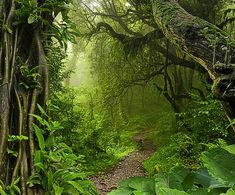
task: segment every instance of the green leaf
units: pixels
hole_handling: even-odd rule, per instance
[[[15,141],[28,140],[28,137],[23,135],[9,135],[8,138],[9,143],[10,142]]]
[[[183,191],[180,191],[176,189],[165,188],[161,188],[156,192],[160,195],[189,195],[189,194]]]
[[[170,171],[169,178],[169,186],[170,188],[174,188],[180,190],[185,190],[192,187],[194,178],[194,174],[191,173],[189,169],[182,167],[175,167]]]
[[[202,159],[204,163],[205,166],[214,177],[221,180],[226,182],[229,186],[233,186],[235,183],[235,165],[234,167],[235,161],[235,155],[230,153],[224,149],[220,148],[216,148],[212,149],[203,153],[202,155]]]
[[[37,105],[37,106],[41,113],[42,114],[47,117],[48,117],[48,116],[44,109],[38,104]]]
[[[67,183],[71,184],[75,189],[82,193],[84,193],[84,189],[83,188],[78,182],[74,181],[67,181]]]
[[[46,140],[45,144],[47,148],[49,148],[55,145],[55,136],[49,136]]]
[[[1,185],[0,188],[0,194],[3,195],[7,195],[5,191],[3,189]]]
[[[147,192],[150,194],[148,195],[155,194],[155,184],[153,179],[151,179],[143,177],[133,177],[131,178],[130,178],[121,182],[120,182],[119,186],[122,187],[128,187],[134,190],[145,192]]]
[[[204,188],[208,188],[212,189],[217,188],[221,188],[228,187],[222,183],[218,181],[210,175],[207,169],[203,168],[195,172],[195,178],[194,182],[195,184],[203,186]]]
[[[189,194],[192,195],[210,195],[208,193],[208,189],[196,189],[188,191]]]
[[[45,125],[45,120],[41,117],[37,115],[33,114],[29,114],[32,116],[36,118],[40,124]]]
[[[30,14],[28,18],[28,24],[31,24],[35,22],[36,20],[37,22],[37,16],[33,14]]]
[[[12,184],[15,185],[20,181],[20,177],[19,177],[15,180],[14,180]]]
[[[131,189],[129,188],[120,188],[116,190],[111,191],[113,192],[108,193],[108,195],[132,195],[133,194]]]
[[[80,194],[78,190],[77,190],[71,185],[66,185],[64,188],[64,192],[63,190],[64,194],[77,194],[75,195]]]
[[[171,173],[160,173],[155,176],[155,181],[158,188],[161,187],[167,187],[176,189],[181,190],[186,190],[192,187],[194,179],[194,174],[189,171],[190,170],[183,167],[175,167],[169,172]]]
[[[21,194],[21,192],[20,188],[16,185],[13,186],[14,191],[18,192],[18,194]],[[14,194],[15,194],[15,193],[14,192]]]
[[[64,190],[65,189],[55,184],[53,184],[53,188],[55,192],[55,195],[61,195],[63,192]]]
[[[45,145],[44,138],[42,132],[42,131],[38,126],[34,124],[33,127],[35,131],[35,135],[36,134],[39,145],[39,148],[44,151],[45,149]]]
[[[234,195],[235,194],[235,190],[231,188],[232,189],[230,189],[225,193],[220,194],[222,195]]]
[[[40,185],[41,183],[41,175],[37,174],[30,176],[28,180],[27,185],[30,187],[32,187],[36,184]]]
[[[47,179],[48,187],[49,189],[53,188],[53,184],[54,178],[53,174],[51,170],[48,170],[47,173]]]
[[[233,154],[235,154],[235,144],[231,145],[229,145],[224,147],[224,149]]]
[[[133,194],[136,195],[149,195],[149,192],[138,191],[134,191]]]
[[[18,152],[11,150],[8,148],[7,149],[7,154],[11,154],[16,157],[18,156]]]
[[[42,155],[40,150],[39,150],[35,152],[34,155],[34,163],[42,163]]]
[[[85,174],[83,173],[79,173],[71,172],[71,171],[66,174],[64,174],[62,178],[67,181],[71,181],[77,179],[84,179],[85,178]]]
[[[65,174],[69,172],[68,170],[64,169],[59,169],[54,173],[54,177],[56,181],[58,178],[62,178]]]
[[[43,171],[45,175],[47,172],[43,163],[35,163],[35,167],[38,168],[38,169]]]

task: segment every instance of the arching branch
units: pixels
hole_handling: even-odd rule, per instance
[[[181,48],[196,61],[202,65],[207,71],[212,79],[215,80],[220,74],[218,70],[213,66],[213,60],[214,46],[216,43],[216,60],[223,64],[225,60],[226,51],[223,49],[226,48],[228,44],[231,44],[231,57],[232,55],[231,63],[235,63],[235,59],[234,55],[235,49],[235,43],[229,43],[228,35],[224,32],[212,24],[208,22],[197,17],[193,16],[188,13],[174,0],[153,0],[153,8],[155,20],[167,38],[172,42]],[[231,67],[224,66],[225,69]]]
[[[173,43],[181,48],[196,61],[204,67],[214,82],[213,92],[222,100],[226,101],[224,104],[227,115],[231,118],[235,118],[235,83],[235,41],[230,39],[228,34],[227,34],[214,25],[197,17],[193,16],[188,13],[174,0],[153,0],[153,11],[155,20],[167,38]]]

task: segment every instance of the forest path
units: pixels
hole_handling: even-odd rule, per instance
[[[98,190],[100,195],[105,195],[112,190],[117,188],[118,184],[121,180],[129,178],[135,176],[143,176],[147,175],[142,165],[142,162],[154,153],[155,150],[153,145],[150,140],[146,139],[145,135],[148,130],[143,130],[132,138],[136,143],[140,143],[137,145],[140,145],[139,150],[135,151],[131,153],[122,160],[112,169],[104,174],[92,177],[91,179],[95,184]]]

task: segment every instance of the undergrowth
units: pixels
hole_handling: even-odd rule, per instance
[[[113,126],[105,114],[101,114],[98,107],[94,108],[93,105],[96,99],[90,99],[91,95],[87,90],[67,87],[64,87],[64,89],[54,94],[52,100],[49,105],[50,111],[54,119],[60,121],[64,129],[63,131],[58,133],[57,137],[71,147],[76,154],[80,154],[84,156],[84,163],[82,163],[82,169],[90,174],[101,172],[113,166],[124,157],[137,148],[136,143],[131,140],[133,136],[143,125],[138,118],[134,117],[127,123],[120,121],[118,126]]]
[[[193,101],[188,107],[186,111],[179,114],[164,114],[162,118],[159,118],[155,129],[151,132],[149,136],[158,148],[155,154],[144,162],[144,166],[150,176],[152,176],[159,172],[167,172],[176,165],[184,166],[192,170],[194,170],[201,166],[201,161],[200,156],[202,152],[214,145],[219,146],[234,142],[234,138],[227,128],[228,124],[226,117],[223,113],[223,109],[220,103],[211,96],[208,97],[206,101],[200,99],[198,96],[192,95]],[[185,126],[189,127],[186,130]]]

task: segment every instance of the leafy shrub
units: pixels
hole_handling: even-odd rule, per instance
[[[194,99],[193,103],[189,104],[188,111],[176,115],[179,120],[175,124],[173,118],[168,116],[168,118],[164,120],[159,119],[159,122],[157,127],[151,135],[154,139],[154,142],[160,141],[160,144],[156,144],[160,146],[160,148],[155,154],[144,162],[144,166],[150,175],[160,171],[168,171],[176,164],[192,169],[198,168],[201,162],[199,157],[201,153],[206,149],[210,147],[215,147],[215,145],[219,145],[234,142],[234,134],[229,134],[227,129],[228,123],[226,117],[223,113],[223,109],[220,103],[212,97],[208,97],[208,100],[201,100],[198,96],[192,95],[193,100]],[[188,128],[187,130],[184,128],[185,124]],[[177,130],[181,132],[174,134]],[[171,120],[172,124],[168,125]],[[168,144],[164,146],[167,142]]]
[[[0,194],[3,195],[10,195],[8,194],[12,195],[19,194],[21,193],[19,188],[18,185],[18,184],[20,180],[19,176],[15,181],[11,182],[11,184],[9,185],[4,185],[4,184],[0,179]]]
[[[226,128],[228,125],[228,121],[224,113],[223,108],[220,102],[212,97],[210,96],[205,100],[201,100],[198,96],[192,95],[192,97],[194,100],[188,107],[187,111],[179,114],[181,121],[179,121],[179,126],[186,125],[190,128],[191,133],[193,133],[198,142],[209,143],[215,141],[219,138],[226,139],[224,140],[229,139],[228,132]]]
[[[97,194],[94,186],[92,182],[87,179],[85,173],[81,171],[81,167],[80,165],[84,157],[81,155],[75,155],[71,147],[60,141],[56,136],[57,131],[63,130],[63,128],[58,121],[54,121],[50,119],[46,112],[38,105],[38,107],[41,113],[42,117],[37,115],[33,115],[38,121],[39,125],[34,124],[34,128],[35,132],[38,142],[38,149],[35,153],[34,158],[35,174],[31,176],[28,182],[29,187],[40,185],[43,189],[47,195],[53,194],[57,195],[64,194]]]
[[[149,159],[145,160],[144,165],[145,169],[148,171],[149,175],[153,175],[158,172],[164,172],[169,171],[175,164],[187,167],[191,169],[195,169],[196,167],[200,166],[200,160],[199,155],[200,157],[201,152],[205,150],[205,146],[203,144],[199,144],[195,139],[195,138],[185,133],[178,133],[172,136],[171,135],[171,139],[170,143],[166,146],[161,148],[152,156]]]

